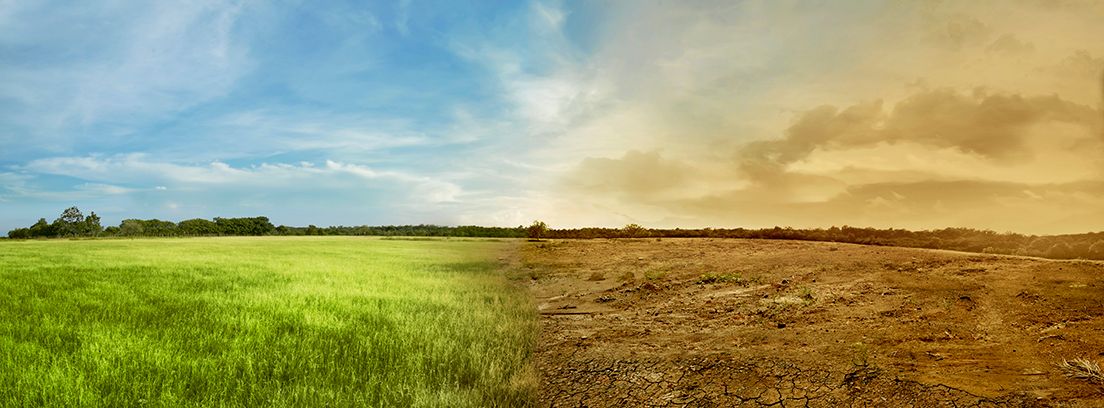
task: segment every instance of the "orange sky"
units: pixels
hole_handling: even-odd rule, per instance
[[[558,226],[641,224],[654,227],[767,226],[823,227],[841,224],[919,229],[960,226],[1032,233],[1059,233],[1104,230],[1104,138],[1101,103],[1104,44],[1104,2],[1090,1],[871,2],[841,2],[818,6],[786,1],[701,4],[691,7],[677,1],[658,5],[625,4],[600,32],[595,57],[563,64],[540,83],[554,92],[534,93],[533,104],[546,107],[537,124],[553,129],[548,141],[525,158],[541,170],[527,212]]]

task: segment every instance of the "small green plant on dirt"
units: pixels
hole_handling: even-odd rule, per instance
[[[850,348],[852,352],[852,365],[860,367],[868,367],[870,364],[870,353],[869,346],[861,342],[857,342],[850,345]]]
[[[779,297],[761,299],[759,307],[755,310],[755,314],[766,319],[773,320],[789,315],[793,315],[797,307],[803,303],[800,299],[792,296],[783,296]]]
[[[1104,373],[1097,362],[1079,357],[1072,360],[1064,360],[1058,366],[1064,375],[1069,378],[1082,380],[1093,383],[1100,384],[1104,384]]]
[[[848,387],[856,390],[867,385],[881,374],[881,370],[870,361],[870,354],[868,346],[861,342],[851,344],[851,348],[854,353],[852,359],[853,369],[844,375],[843,384]]]
[[[666,272],[661,270],[649,270],[644,273],[645,278],[649,281],[653,281],[662,280],[666,276]]]
[[[812,290],[807,286],[802,286],[799,296],[802,299],[807,302],[812,302],[815,300],[815,296]]]
[[[944,297],[939,300],[939,301],[941,308],[946,311],[950,311],[952,310],[955,303],[954,301],[949,298],[945,297]]]
[[[707,273],[700,276],[695,282],[697,284],[706,284],[729,283],[741,284],[745,282],[739,274],[721,274]]]

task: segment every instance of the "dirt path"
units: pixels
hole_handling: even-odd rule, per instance
[[[536,358],[542,378],[540,400],[543,406],[1103,406],[1102,386],[1064,377],[1055,364],[1076,357],[1104,360],[1104,265],[1090,262],[1068,262],[829,243],[747,240],[655,239],[530,242],[522,249],[518,267],[533,277],[529,286],[540,304],[542,330]]]

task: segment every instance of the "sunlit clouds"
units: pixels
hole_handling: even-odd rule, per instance
[[[1103,134],[1100,105],[1104,50],[1094,39],[1104,37],[1104,29],[1092,22],[1103,16],[1097,3],[954,3],[916,2],[880,5],[836,4],[825,8],[806,4],[749,2],[736,5],[690,7],[675,5],[631,10],[639,19],[609,29],[606,48],[624,57],[596,61],[614,86],[607,114],[594,116],[566,134],[572,142],[548,148],[585,156],[563,174],[563,222],[612,224],[632,222],[660,226],[826,226],[843,224],[914,228],[961,226],[1044,233],[1096,230],[1104,224]],[[647,21],[668,21],[673,24],[636,24]]]

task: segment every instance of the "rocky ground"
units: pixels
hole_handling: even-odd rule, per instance
[[[1104,263],[1048,260],[926,250],[793,241],[678,239],[572,240],[526,243],[512,264],[526,277],[540,309],[542,327],[536,359],[541,376],[541,406],[1104,406],[1104,384],[1066,377],[1057,364],[1076,357],[1104,360]]]

